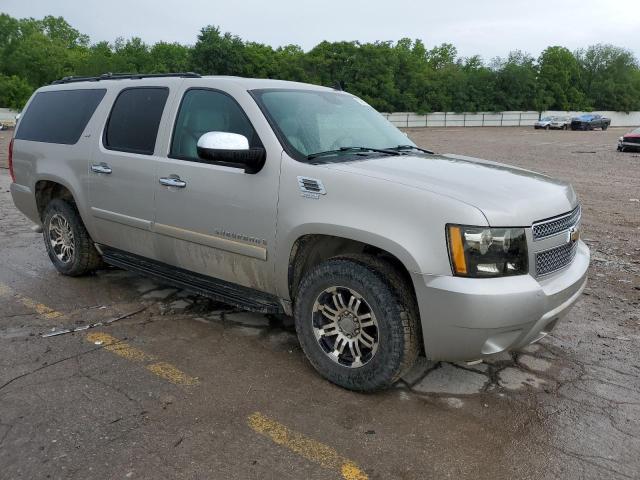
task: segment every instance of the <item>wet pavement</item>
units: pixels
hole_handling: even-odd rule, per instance
[[[304,358],[289,318],[246,313],[111,267],[85,279],[58,276],[46,256],[41,237],[11,204],[7,171],[0,168],[0,479],[45,478],[110,478],[403,479],[480,478],[565,479],[640,478],[640,263],[638,206],[625,182],[640,185],[638,165],[631,156],[615,157],[619,164],[611,165],[602,136],[585,138],[595,143],[587,149],[603,150],[599,161],[614,173],[608,179],[618,187],[594,197],[587,171],[573,170],[583,202],[591,215],[585,221],[594,257],[590,284],[578,304],[550,336],[518,353],[502,354],[482,364],[433,363],[424,359],[391,390],[374,394],[358,394],[340,389],[319,377]],[[467,154],[482,139],[502,156],[513,147],[499,135],[508,130],[514,141],[551,143],[557,156],[572,161],[574,136],[533,136],[523,129],[490,129],[458,151]],[[42,335],[64,328],[123,318],[105,326],[44,339]],[[455,138],[455,132],[427,131],[436,143]],[[620,221],[607,212],[617,202],[624,219]],[[593,227],[600,222],[612,224],[601,231]]]

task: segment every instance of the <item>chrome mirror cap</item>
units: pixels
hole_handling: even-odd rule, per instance
[[[198,149],[214,150],[249,150],[249,140],[244,136],[236,133],[212,131],[204,134],[198,139],[197,146]]]

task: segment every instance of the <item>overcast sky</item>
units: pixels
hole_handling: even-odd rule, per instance
[[[403,37],[421,38],[428,47],[445,42],[453,43],[461,56],[482,55],[485,59],[506,55],[511,49],[521,49],[536,56],[548,45],[562,45],[572,50],[597,43],[610,43],[630,49],[640,59],[640,2],[636,0],[550,0],[543,2],[512,0],[455,0],[445,1],[413,0],[316,0],[312,1],[296,0],[180,0],[169,2],[156,0],[0,0],[0,11],[16,17],[42,17],[49,14],[64,17],[71,25],[91,37],[92,42],[137,36],[150,43],[162,40],[193,44],[201,27],[212,24],[248,40],[273,45],[297,44],[308,50],[321,41],[358,40],[362,42],[380,40],[397,40]]]

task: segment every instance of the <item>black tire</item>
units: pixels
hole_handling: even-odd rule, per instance
[[[551,126],[547,125],[543,128],[548,131],[550,128],[550,127]]]
[[[43,226],[43,235],[46,249],[52,263],[61,274],[69,276],[78,276],[87,274],[102,266],[102,259],[88,233],[75,206],[67,201],[58,198],[49,202],[45,208]],[[53,217],[60,217],[67,222],[74,237],[70,241],[73,245],[73,253],[66,260],[59,258],[52,244],[52,236],[51,225]]]
[[[606,125],[605,123],[602,127],[602,131],[606,131],[608,127],[607,123]]]
[[[416,303],[412,291],[394,267],[383,259],[367,255],[349,255],[328,260],[318,265],[305,275],[297,291],[294,314],[297,333],[302,348],[310,362],[319,373],[330,381],[342,387],[356,391],[372,391],[388,388],[413,366],[420,350],[420,330]],[[337,287],[351,289],[360,294],[376,318],[378,335],[377,351],[364,365],[352,368],[341,364],[331,358],[316,339],[312,318],[315,302],[328,288]]]

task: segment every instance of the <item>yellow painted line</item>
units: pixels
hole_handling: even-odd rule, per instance
[[[8,286],[0,283],[0,297],[12,297],[17,301],[28,308],[36,311],[40,315],[50,320],[63,318],[65,314],[54,310],[43,304],[35,301],[16,292]]]
[[[86,339],[91,343],[104,346],[104,349],[130,361],[140,363],[144,363],[155,362],[144,367],[157,376],[173,384],[191,386],[199,384],[199,379],[188,375],[169,363],[161,361],[156,362],[156,357],[130,345],[124,341],[103,332],[94,332],[86,334]]]
[[[159,362],[146,366],[147,369],[156,375],[168,381],[177,385],[182,385],[191,386],[198,385],[200,382],[198,378],[189,376],[172,365],[165,362]]]
[[[283,446],[306,459],[318,464],[324,468],[337,472],[346,480],[368,480],[368,476],[353,462],[339,454],[336,450],[324,444],[292,430],[259,412],[255,412],[248,417],[248,426],[256,432],[270,439],[275,443]]]
[[[149,363],[145,368],[157,376],[176,385],[184,385],[191,386],[199,384],[199,379],[188,375],[169,363],[160,361],[154,356],[147,353],[121,340],[106,333],[100,332],[92,332],[85,335],[86,340],[94,344],[102,345],[104,349],[129,361],[140,363]],[[30,308],[42,316],[48,319],[67,319],[63,313],[54,310],[49,307],[30,298],[24,296],[16,292],[10,287],[0,282],[0,297],[5,298],[13,298],[28,308]]]
[[[151,356],[140,350],[106,333],[98,332],[87,333],[86,340],[97,345],[103,345],[104,349],[128,360],[136,362],[143,362],[155,360],[155,357]]]

